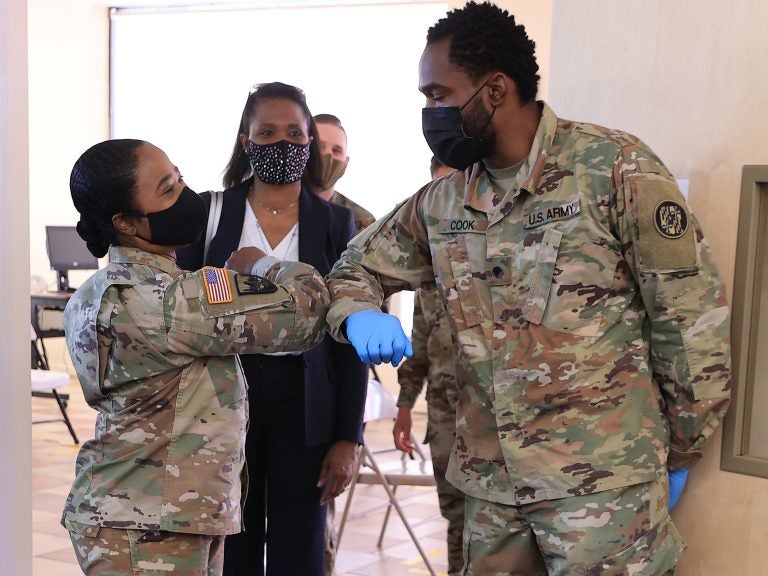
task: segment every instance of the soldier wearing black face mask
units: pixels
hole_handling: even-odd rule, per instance
[[[437,158],[445,165],[458,170],[464,170],[474,163],[488,156],[493,152],[496,138],[495,130],[490,126],[497,108],[494,104],[490,115],[486,112],[481,101],[476,98],[487,85],[486,80],[462,106],[427,107],[422,110],[422,128],[425,139]],[[462,116],[462,112],[471,105],[473,106],[466,112],[466,121]]]
[[[334,337],[351,342],[366,362],[396,362],[412,348],[397,320],[378,311],[382,299],[399,290],[434,286],[440,293],[452,331],[459,396],[456,408],[456,436],[445,479],[465,494],[464,575],[615,574],[672,575],[684,547],[669,514],[683,490],[688,469],[702,457],[702,449],[724,417],[729,401],[730,377],[728,308],[723,285],[702,232],[669,170],[648,146],[633,135],[588,123],[561,119],[545,102],[535,100],[539,78],[533,43],[512,15],[493,4],[470,2],[438,21],[429,31],[419,67],[420,89],[427,101],[422,124],[425,139],[439,160],[459,171],[427,185],[356,238],[327,278],[333,299],[327,322]]]
[[[322,277],[310,266],[296,262],[278,262],[255,252],[235,258],[238,270],[211,267],[187,273],[175,264],[176,249],[199,238],[206,227],[205,203],[185,185],[181,175],[161,149],[140,140],[108,140],[87,149],[74,165],[69,183],[73,202],[81,217],[76,229],[96,258],[109,253],[109,263],[83,283],[68,302],[64,316],[66,343],[87,403],[99,413],[93,439],[83,444],[77,459],[76,476],[62,515],[62,523],[69,531],[79,564],[84,574],[134,574],[138,565],[161,565],[174,574],[221,574],[225,537],[240,531],[244,442],[248,416],[246,381],[236,353],[297,352],[316,345],[324,338],[328,295]]]
[[[207,216],[205,204],[199,195],[185,185],[175,203],[169,207],[155,212],[143,213],[127,211],[122,214],[146,218],[150,229],[150,237],[145,237],[137,232],[136,236],[146,242],[158,245],[169,246],[185,246],[198,241],[204,232]]]

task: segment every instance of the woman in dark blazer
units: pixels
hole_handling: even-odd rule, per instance
[[[241,355],[241,360],[249,387],[250,423],[245,446],[249,483],[243,517],[246,531],[226,538],[224,575],[264,575],[264,546],[269,576],[324,575],[324,540],[325,504],[339,494],[351,480],[357,444],[362,442],[362,423],[368,371],[351,346],[339,343],[327,336],[320,345],[300,355]],[[242,116],[238,136],[224,179],[226,190],[221,195],[220,215],[204,261],[205,239],[176,255],[181,268],[196,269],[203,265],[222,266],[238,248],[263,243],[258,247],[280,259],[292,259],[291,254],[326,275],[355,232],[351,211],[320,199],[307,188],[318,168],[317,134],[301,90],[280,83],[262,84],[248,98]],[[202,194],[210,208],[211,193]]]

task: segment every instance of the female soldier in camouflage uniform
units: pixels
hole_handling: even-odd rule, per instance
[[[245,382],[236,354],[305,350],[323,338],[328,297],[322,279],[312,267],[298,262],[281,263],[270,257],[231,257],[238,272],[213,267],[187,274],[175,265],[175,248],[197,241],[207,222],[204,202],[185,185],[178,170],[160,149],[139,140],[112,140],[95,145],[82,155],[73,168],[70,184],[73,201],[80,214],[78,231],[94,255],[101,258],[109,250],[109,264],[90,278],[72,297],[65,312],[66,341],[87,402],[98,412],[94,439],[84,443],[77,460],[76,475],[61,521],[70,532],[80,566],[86,574],[134,574],[219,575],[222,569],[224,535],[240,532],[241,477],[248,409]]]

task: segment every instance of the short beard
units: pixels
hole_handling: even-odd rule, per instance
[[[491,124],[491,120],[493,116],[493,112],[489,113],[485,108],[480,98],[479,98],[470,103],[466,116],[463,120],[464,129],[467,136],[477,138],[482,141],[480,148],[482,154],[482,158],[486,158],[495,152],[497,136],[497,132]]]

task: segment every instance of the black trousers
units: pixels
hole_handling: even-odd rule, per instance
[[[246,441],[246,455],[249,477],[248,493],[244,509],[245,532],[226,537],[224,556],[224,576],[261,576],[265,575],[264,554],[266,547],[266,576],[324,576],[324,528],[326,508],[319,505],[322,489],[316,486],[323,460],[329,448],[328,444],[306,447],[304,417],[304,368],[301,356],[275,356],[251,355],[241,357],[249,386],[250,423]]]

